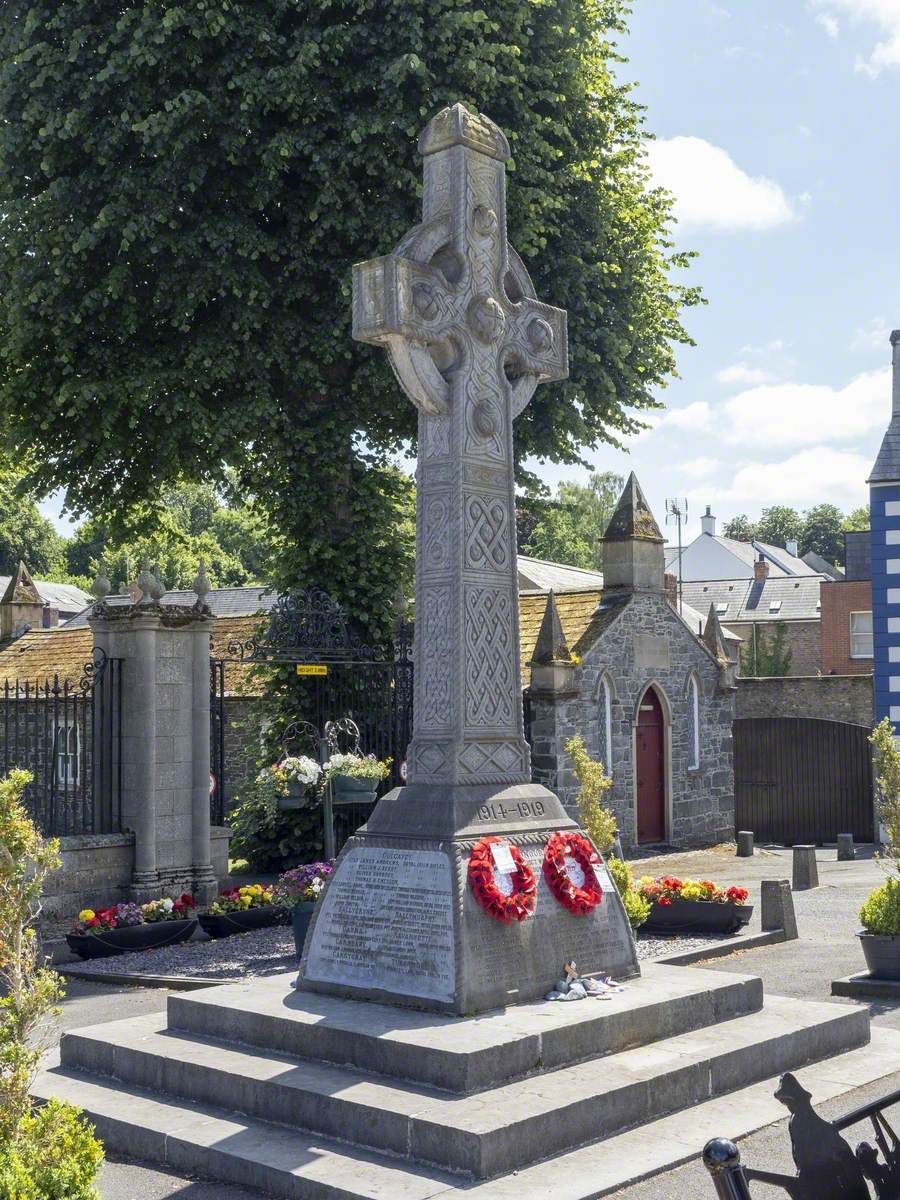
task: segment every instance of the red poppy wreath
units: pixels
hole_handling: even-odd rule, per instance
[[[601,861],[591,842],[581,834],[572,832],[564,833],[555,832],[550,837],[546,845],[543,863],[543,872],[545,880],[558,901],[574,915],[586,915],[601,902],[602,889],[597,879],[594,869]],[[572,878],[566,862],[567,858],[574,860],[578,870],[572,871],[576,878]],[[583,876],[583,882],[577,882],[578,876]]]
[[[491,843],[503,843],[505,839],[498,837],[488,837],[478,841],[473,848],[468,865],[468,881],[475,898],[489,915],[505,923],[524,920],[534,914],[536,902],[536,883],[534,873],[519,849],[511,843],[507,843],[516,869],[510,877],[512,892],[508,895],[497,885]]]

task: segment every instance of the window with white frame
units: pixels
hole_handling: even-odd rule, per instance
[[[54,732],[54,767],[57,786],[65,789],[72,789],[77,785],[80,763],[80,753],[79,730],[76,721],[69,722],[57,722]]]
[[[874,658],[872,612],[859,611],[850,613],[850,658]]]
[[[612,740],[611,715],[612,694],[608,677],[604,676],[601,680],[599,697],[600,707],[599,754],[607,775],[611,775]]]
[[[691,754],[690,769],[697,769],[700,765],[700,724],[699,701],[699,686],[696,676],[691,675],[689,683],[690,756]]]

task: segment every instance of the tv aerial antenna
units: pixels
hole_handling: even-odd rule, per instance
[[[665,506],[667,526],[671,520],[675,522],[677,527],[677,545],[678,549],[677,568],[677,603],[679,615],[683,614],[682,579],[682,528],[688,517],[688,502],[687,498],[666,499]]]

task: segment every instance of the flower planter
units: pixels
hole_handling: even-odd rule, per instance
[[[693,900],[675,899],[668,905],[653,904],[647,922],[641,927],[643,931],[675,933],[735,933],[750,920],[754,906]]]
[[[278,796],[277,801],[277,808],[283,811],[298,810],[308,806],[307,794],[308,790],[307,784],[292,780],[287,784],[288,790],[287,794]]]
[[[299,963],[302,956],[304,944],[316,905],[315,901],[297,903],[292,910],[292,924],[297,958]]]
[[[377,780],[370,778],[360,778],[343,775],[335,775],[332,780],[332,792],[334,802],[346,804],[367,804],[375,802],[378,784]]]
[[[160,921],[104,931],[96,934],[69,933],[65,937],[71,950],[83,959],[91,959],[172,945],[187,941],[197,928],[198,919],[192,918]]]
[[[198,918],[201,927],[211,938],[215,939],[284,923],[286,916],[283,909],[275,905],[263,905],[240,910],[218,914],[206,913],[200,914]]]
[[[859,935],[867,967],[871,976],[877,979],[900,980],[900,935],[878,935],[860,931]]]

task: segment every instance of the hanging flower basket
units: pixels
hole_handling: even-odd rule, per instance
[[[582,916],[592,911],[602,901],[602,890],[594,869],[601,861],[591,842],[581,834],[574,832],[553,832],[546,845],[543,864],[543,875],[554,896],[573,915]]]
[[[335,802],[359,804],[374,803],[377,790],[378,781],[370,778],[358,778],[347,775],[339,774],[332,777],[333,798]]]
[[[488,914],[497,920],[505,923],[522,922],[534,914],[536,903],[536,883],[534,873],[519,849],[501,837],[487,837],[477,842],[472,851],[468,866],[468,882],[475,898]],[[497,882],[491,845],[505,843],[508,847],[516,870],[508,877],[510,892],[505,891]]]

